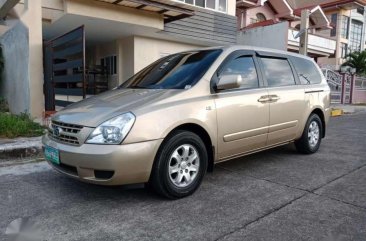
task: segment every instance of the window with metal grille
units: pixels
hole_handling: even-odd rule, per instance
[[[341,36],[342,38],[346,38],[347,40],[349,33],[349,26],[350,18],[347,16],[342,16],[341,31]]]
[[[360,21],[352,19],[351,24],[349,39],[349,43],[351,51],[359,51],[361,50],[361,46],[363,29],[363,23]]]
[[[346,58],[346,57],[348,54],[348,44],[342,43],[341,44],[341,58]]]
[[[337,19],[338,15],[336,14],[332,14],[331,17],[331,24],[332,28],[330,34],[331,37],[335,37],[337,33]]]

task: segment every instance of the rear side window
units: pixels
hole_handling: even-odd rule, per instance
[[[322,77],[315,65],[316,64],[311,61],[306,59],[295,57],[291,57],[291,61],[295,67],[297,73],[299,77],[301,84],[305,85],[312,84],[317,84],[321,82],[322,78]]]
[[[242,56],[235,59],[230,60],[225,66],[220,73],[220,76],[231,75],[235,76],[240,75],[242,78],[242,83],[240,87],[238,88],[243,89],[257,88],[259,85],[258,78],[253,58],[251,57],[246,56]]]
[[[291,67],[286,59],[266,58],[261,58],[261,60],[263,64],[264,69],[264,73],[268,83],[268,86],[272,87],[281,86],[295,85],[295,80]]]

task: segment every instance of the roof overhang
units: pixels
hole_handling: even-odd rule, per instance
[[[362,7],[366,5],[366,0],[335,0],[337,1],[332,0],[334,1],[330,1],[320,4],[320,5],[323,9],[328,10],[339,8],[347,10],[356,9],[354,8]]]
[[[302,8],[294,10],[294,15],[299,16],[300,18],[302,10],[307,9],[309,10],[310,25],[310,29],[331,29],[330,23],[328,19],[320,6],[315,6],[310,7]]]
[[[272,10],[275,14],[275,18],[279,19],[283,19],[291,21],[292,20],[296,20],[299,18],[293,14],[293,9],[288,3],[286,0],[263,0],[263,4],[265,3],[269,4],[268,5]]]
[[[328,19],[320,6],[318,6],[310,10],[310,19],[311,25],[310,23],[310,28],[317,29],[331,29],[329,20]]]
[[[0,2],[0,19],[4,19],[8,14],[10,10],[14,8],[16,4],[17,4],[21,1],[19,0],[3,0],[1,1]]]
[[[175,1],[167,0],[95,0],[98,1],[105,2],[121,6],[133,8],[156,13],[164,15],[164,20],[166,23],[170,22],[187,17],[193,16],[195,8],[187,4]]]
[[[241,9],[245,9],[255,7],[259,5],[257,0],[237,0],[236,3],[236,7]]]

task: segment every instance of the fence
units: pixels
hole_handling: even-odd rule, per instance
[[[352,103],[366,103],[366,77],[364,77],[356,76],[355,78]]]
[[[331,90],[331,103],[347,104],[358,103],[366,103],[366,77],[362,77],[354,75],[348,74],[341,74],[335,71],[327,69],[323,69],[323,73],[327,80],[329,86]]]

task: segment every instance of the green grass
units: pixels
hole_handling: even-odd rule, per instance
[[[16,115],[8,113],[0,112],[0,137],[12,138],[19,137],[32,137],[39,136],[43,135],[45,128],[40,125],[41,124],[36,123],[32,120],[28,114],[24,114]]]

